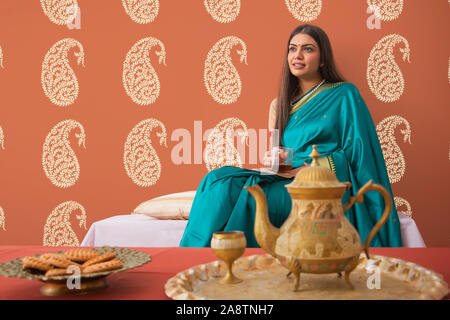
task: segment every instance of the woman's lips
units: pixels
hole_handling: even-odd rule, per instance
[[[305,68],[305,64],[299,63],[295,63],[291,66],[293,66],[293,69],[300,70]]]

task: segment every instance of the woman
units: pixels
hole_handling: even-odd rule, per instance
[[[291,198],[285,187],[306,164],[311,161],[309,157],[313,144],[318,145],[318,150],[322,156],[319,160],[321,165],[325,165],[335,173],[339,181],[350,181],[353,187],[345,193],[342,201],[347,204],[349,196],[354,196],[360,187],[370,180],[384,186],[392,194],[388,176],[377,133],[368,109],[356,87],[342,78],[336,68],[329,39],[323,30],[315,26],[306,24],[298,27],[293,31],[289,38],[278,98],[272,101],[269,113],[269,130],[279,132],[277,144],[294,149],[293,168],[289,173],[268,174],[257,171],[228,166],[211,171],[203,178],[197,191],[190,213],[189,221],[179,246],[199,247],[210,246],[210,241],[213,233],[221,230],[243,230],[249,247],[258,247],[253,232],[255,213],[255,200],[243,187],[258,183],[265,193],[268,205],[269,217],[274,226],[280,227],[287,218],[291,209]],[[378,193],[370,192],[365,194],[365,202],[356,204],[344,213],[357,230],[363,243],[371,230],[381,216],[385,202]],[[389,219],[372,241],[370,246],[395,247],[402,246],[400,225],[395,205]],[[269,160],[270,154],[266,154],[265,163]]]

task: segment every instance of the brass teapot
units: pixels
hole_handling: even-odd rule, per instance
[[[287,268],[295,277],[294,291],[298,290],[301,273],[311,273],[318,274],[337,273],[341,278],[341,272],[345,272],[345,280],[349,288],[354,289],[348,277],[359,263],[360,252],[363,248],[369,260],[368,248],[372,239],[385,223],[389,217],[392,207],[392,201],[389,192],[382,186],[368,181],[357,193],[354,197],[350,197],[349,202],[343,206],[341,201],[343,195],[351,186],[350,182],[340,183],[334,174],[327,168],[319,165],[318,159],[320,155],[317,150],[317,144],[309,156],[313,159],[311,165],[300,170],[297,174],[293,182],[285,186],[292,199],[292,209],[288,218],[279,229],[273,226],[269,220],[266,196],[258,184],[244,188],[250,192],[256,201],[256,213],[254,230],[256,239],[261,248],[279,260],[283,266]],[[358,232],[348,220],[344,213],[356,202],[363,202],[365,193],[371,190],[378,191],[384,199],[385,207],[381,218],[368,235],[363,247]]]

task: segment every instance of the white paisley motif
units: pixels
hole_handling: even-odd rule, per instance
[[[161,173],[161,162],[151,142],[150,135],[153,129],[159,127],[161,131],[156,133],[156,135],[159,139],[159,144],[166,146],[167,134],[164,124],[158,120],[154,119],[146,119],[137,124],[128,135],[124,148],[124,159],[123,159],[126,172],[135,184],[142,187],[147,187],[153,185],[159,180]]]
[[[241,0],[204,0],[204,4],[207,11],[217,22],[224,23],[228,23],[234,21],[238,17],[240,10]]]
[[[372,7],[376,7],[379,9],[375,11],[375,17],[381,20],[386,21],[391,21],[397,19],[402,12],[403,8],[403,0],[367,0],[367,4]]]
[[[0,67],[3,68],[4,68],[3,63],[3,53],[1,45],[0,48]]]
[[[231,54],[231,50],[235,45],[239,45],[243,48],[237,51],[240,57],[240,63],[245,62],[247,65],[247,49],[245,43],[237,37],[233,36],[229,36],[219,40],[208,53],[205,63],[204,72],[204,82],[208,92],[216,102],[223,104],[230,104],[236,102],[241,93],[242,88],[242,84],[238,73],[232,62]]]
[[[58,25],[64,25],[68,23],[73,14],[68,8],[74,8],[78,7],[77,0],[40,0],[42,9],[47,17],[54,23]]]
[[[157,16],[159,12],[159,0],[122,0],[122,4],[126,12],[134,22],[141,24],[146,24],[154,21]]]
[[[5,227],[6,216],[4,211],[2,207],[0,205],[0,229],[1,227],[4,231],[6,230]]]
[[[151,37],[147,37],[135,43],[127,54],[123,66],[123,84],[126,92],[134,102],[140,105],[148,105],[154,103],[158,97],[160,92],[160,84],[158,76],[153,67],[150,60],[150,49],[155,46],[159,46],[161,51],[155,51],[155,54],[159,57],[158,62],[166,65],[165,61],[166,53],[163,43],[158,39]]]
[[[2,149],[6,149],[4,147],[4,133],[2,128],[0,125],[0,145]]]
[[[84,51],[82,45],[76,40],[70,38],[66,38],[59,41],[52,46],[45,56],[42,66],[41,83],[45,94],[50,100],[53,103],[60,106],[66,106],[74,103],[79,94],[79,85],[75,74],[69,64],[68,55],[70,49],[76,47],[80,50],[74,54],[77,58],[77,65],[81,63],[84,68]]]
[[[391,183],[399,182],[405,173],[406,165],[405,160],[400,148],[397,143],[395,135],[395,128],[400,125],[404,125],[404,129],[399,129],[403,136],[403,142],[407,141],[411,144],[410,137],[411,139],[411,129],[408,121],[402,117],[396,115],[392,115],[382,120],[376,127],[377,132],[387,169],[390,182]]]
[[[322,0],[285,0],[286,5],[288,9],[295,18],[296,19],[303,22],[307,22],[315,20],[320,14],[322,6]]]
[[[76,201],[67,201],[58,205],[47,218],[44,228],[43,243],[44,246],[80,246],[79,241],[71,226],[70,219],[70,214],[76,210],[81,210],[81,215],[76,215],[76,217],[79,221],[79,228],[84,227],[85,230],[87,217],[84,207]]]
[[[46,137],[43,147],[42,163],[45,174],[54,185],[61,188],[65,188],[73,186],[79,178],[80,168],[76,155],[70,145],[69,134],[73,129],[78,128],[79,133],[75,133],[75,137],[78,138],[78,146],[82,145],[85,149],[85,132],[83,126],[78,122],[74,120],[64,120],[55,125]]]
[[[387,102],[392,102],[398,100],[403,93],[405,84],[403,76],[395,60],[393,52],[394,48],[397,43],[403,43],[405,47],[399,49],[402,54],[402,60],[410,62],[410,50],[408,42],[405,38],[397,34],[391,34],[381,39],[372,49],[368,60],[367,75],[368,84],[371,90],[380,101]]]
[[[242,167],[242,162],[239,154],[234,145],[234,135],[240,136],[242,145],[245,142],[248,146],[248,132],[246,124],[242,120],[235,118],[227,118],[216,125],[210,135],[208,136],[205,153],[205,161],[208,171],[210,171],[223,166],[235,166]],[[235,129],[241,127],[243,128],[241,129],[235,133]]]
[[[397,211],[401,211],[402,212],[409,217],[412,218],[412,211],[411,206],[408,201],[400,197],[394,197],[394,201]],[[401,206],[406,206],[406,210],[401,210]]]

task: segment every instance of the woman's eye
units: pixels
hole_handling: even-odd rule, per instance
[[[311,52],[312,50],[312,48],[308,47],[303,48],[308,52]]]
[[[289,51],[294,51],[295,49],[295,47],[291,47],[290,46]]]

